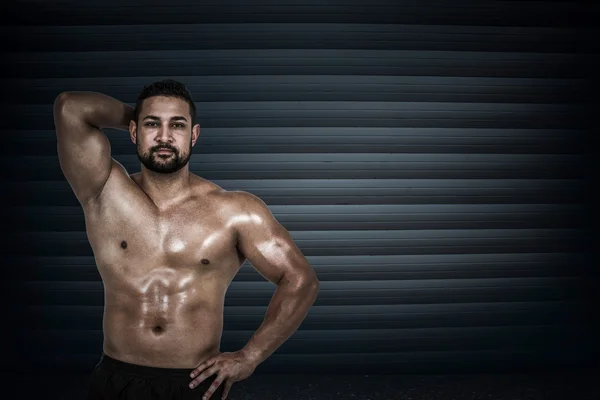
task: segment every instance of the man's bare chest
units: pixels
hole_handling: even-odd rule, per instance
[[[89,240],[98,261],[107,264],[123,263],[130,264],[146,263],[164,266],[201,266],[208,268],[236,263],[238,259],[236,244],[236,237],[226,214],[213,204],[197,202],[188,202],[171,207],[167,210],[159,210],[149,204],[147,200],[136,196],[130,196],[111,201],[107,200],[97,208],[86,212],[86,226]]]

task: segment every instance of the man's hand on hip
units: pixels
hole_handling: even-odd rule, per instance
[[[203,397],[203,400],[209,400],[221,384],[224,384],[222,399],[226,398],[234,382],[240,381],[246,379],[254,372],[256,365],[252,362],[240,351],[234,352],[223,353],[213,356],[199,364],[190,374],[193,379],[189,386],[193,389],[206,379],[216,374],[217,376],[208,390]]]

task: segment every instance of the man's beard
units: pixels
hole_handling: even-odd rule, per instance
[[[191,139],[188,152],[182,157],[178,149],[167,144],[163,144],[155,146],[145,153],[140,153],[139,146],[136,146],[136,152],[139,159],[146,168],[154,172],[164,174],[171,174],[181,169],[188,163],[192,153]],[[170,154],[156,154],[159,149],[167,149],[173,152]]]

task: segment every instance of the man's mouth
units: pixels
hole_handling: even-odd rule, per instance
[[[173,151],[169,149],[164,148],[156,150],[156,153],[161,154],[168,154],[173,153]]]

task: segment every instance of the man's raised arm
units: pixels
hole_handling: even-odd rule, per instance
[[[87,203],[101,192],[111,172],[112,162],[109,139],[100,129],[111,128],[127,130],[131,119],[133,119],[133,107],[109,96],[100,93],[74,91],[61,93],[54,102],[54,119],[56,130],[58,155],[61,168],[66,178],[80,203]]]

